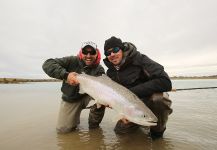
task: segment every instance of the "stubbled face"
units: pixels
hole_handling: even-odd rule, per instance
[[[111,54],[108,56],[107,57],[110,62],[114,65],[119,65],[121,63],[123,56],[123,51],[121,49],[117,52],[116,53],[112,52],[112,49],[113,48],[107,50],[110,51],[111,51]]]
[[[87,53],[83,53],[82,51],[82,58],[86,65],[94,65],[92,64],[96,61],[97,55],[97,51],[94,55],[92,52],[92,51],[96,51],[91,48],[85,48],[85,49]]]

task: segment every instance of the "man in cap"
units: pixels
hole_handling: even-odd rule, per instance
[[[91,99],[90,95],[84,94],[79,94],[79,84],[75,76],[83,72],[90,75],[95,76],[99,76],[105,73],[104,68],[100,64],[101,55],[99,50],[94,42],[88,41],[89,42],[84,42],[77,56],[69,56],[61,58],[54,58],[56,59],[51,58],[45,61],[42,67],[45,73],[49,76],[53,78],[59,79],[63,81],[61,89],[62,93],[62,99],[58,118],[57,127],[57,133],[67,133],[75,129],[80,122],[80,114],[82,110],[86,107]],[[89,128],[94,128],[98,127],[104,115],[105,107],[103,106],[97,109],[96,105],[93,105],[90,110],[88,121],[89,125]]]
[[[158,120],[157,126],[150,127],[150,136],[153,138],[157,138],[162,137],[164,132],[166,129],[166,124],[168,117],[168,115],[172,113],[172,109],[170,108],[171,104],[171,100],[170,100],[166,91],[170,91],[172,87],[170,78],[164,70],[163,66],[162,66],[145,55],[141,54],[137,49],[134,44],[128,42],[124,42],[119,38],[113,36],[106,40],[104,46],[104,53],[106,57],[104,60],[105,65],[108,67],[107,74],[111,79],[124,86],[130,90],[138,96],[152,111],[156,116]],[[126,120],[119,120],[116,125],[114,130],[117,134],[121,134],[131,132],[137,129],[140,126],[131,122],[126,123]]]

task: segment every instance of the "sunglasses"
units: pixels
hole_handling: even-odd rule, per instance
[[[90,51],[86,50],[87,49],[82,49],[82,54],[87,55],[88,55],[88,53],[91,55],[96,55],[96,50],[91,49],[93,50]]]
[[[104,52],[105,57],[106,56],[110,56],[112,52],[113,53],[116,53],[120,51],[120,48],[119,47],[116,47],[112,48],[112,49],[108,51],[108,50]]]

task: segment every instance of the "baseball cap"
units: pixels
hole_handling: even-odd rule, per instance
[[[92,41],[88,41],[83,43],[82,44],[81,50],[82,49],[83,49],[88,46],[92,47],[95,51],[97,49],[97,45],[93,42]]]

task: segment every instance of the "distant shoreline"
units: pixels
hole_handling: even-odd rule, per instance
[[[62,80],[54,79],[30,79],[14,78],[0,78],[0,84],[8,84],[19,83],[34,82],[59,82]],[[173,80],[178,80],[193,79],[217,79],[217,75],[213,76],[194,76],[190,77],[186,76],[175,76],[169,78]]]
[[[179,80],[188,79],[217,79],[217,75],[213,75],[215,76],[174,76],[169,78],[174,80],[175,79]]]
[[[34,82],[59,82],[62,80],[54,79],[28,79],[14,78],[0,78],[0,84],[8,84],[19,83]]]

